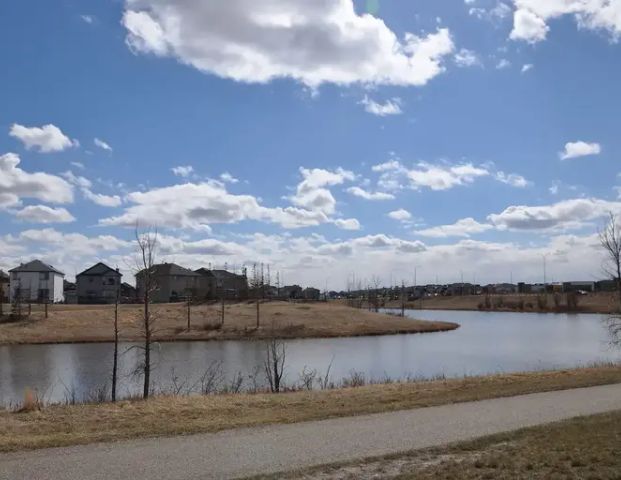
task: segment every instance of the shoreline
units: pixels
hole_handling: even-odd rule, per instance
[[[571,369],[541,371],[433,380],[421,379],[320,390],[302,390],[280,393],[225,393],[219,394],[154,396],[146,400],[139,399],[111,402],[43,406],[23,404],[21,412],[0,408],[0,452],[21,451],[133,439],[215,432],[240,428],[304,422],[420,408],[533,393],[621,383],[621,365],[612,363]]]

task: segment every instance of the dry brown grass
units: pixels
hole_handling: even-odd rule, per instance
[[[144,401],[124,401],[113,404],[66,406],[55,406],[27,413],[0,412],[0,451],[10,451],[154,436],[187,434],[277,423],[289,423],[416,408],[497,397],[621,382],[621,368],[613,365],[573,370],[529,373],[413,383],[397,383],[336,390],[298,392],[282,394],[250,394],[180,397],[159,397]]]
[[[522,479],[602,479],[618,480],[621,476],[621,457],[618,452],[621,447],[621,411],[579,418],[556,423],[483,438],[446,447],[426,449],[406,454],[394,455],[355,463],[311,469],[305,472],[286,475],[254,477],[258,479],[278,478],[314,480],[346,479],[369,480],[373,479],[420,480],[454,479],[473,480],[501,479],[505,480]]]
[[[450,330],[459,326],[453,323],[419,321],[354,309],[334,303],[299,304],[284,302],[261,303],[260,312],[261,327],[256,329],[256,305],[248,303],[225,305],[225,325],[220,329],[220,305],[193,306],[191,310],[191,331],[187,331],[187,310],[184,304],[158,304],[152,306],[156,328],[155,340],[162,341],[195,340],[260,339],[274,335],[283,338],[333,337],[406,333],[415,333]],[[113,337],[113,305],[55,305],[49,307],[49,318],[45,319],[42,311],[34,311],[30,319],[19,323],[0,324],[0,344],[94,342],[111,341]],[[141,305],[120,305],[120,339],[126,341],[141,339],[140,328]]]
[[[464,296],[442,296],[427,298],[422,301],[422,308],[432,310],[480,310],[479,305],[485,302],[485,295],[468,295]],[[596,293],[578,297],[578,303],[577,313],[601,313],[605,314],[618,312],[619,307],[618,296],[613,293]],[[538,311],[537,295],[515,295],[495,295],[490,297],[491,304],[496,305],[502,297],[502,306],[495,305],[494,311],[517,311],[534,312]],[[421,309],[421,301],[407,302],[407,308]],[[551,293],[548,297],[548,311],[554,311],[554,303]],[[399,309],[401,305],[399,301],[388,302],[388,306]],[[562,312],[565,304],[563,300],[561,307]],[[518,307],[523,303],[523,310]]]

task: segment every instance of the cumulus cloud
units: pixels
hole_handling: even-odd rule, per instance
[[[508,68],[511,66],[511,62],[509,60],[502,58],[504,59],[500,59],[496,65],[496,69],[500,70]]]
[[[511,7],[504,2],[498,1],[493,7],[489,8],[475,7],[471,7],[469,10],[469,15],[473,16],[481,20],[489,21],[496,24],[503,20],[507,18],[511,15],[512,11]]]
[[[525,230],[537,230],[579,228],[586,222],[591,221],[604,217],[610,212],[621,212],[621,203],[592,198],[582,198],[562,201],[551,205],[539,206],[526,206],[522,205],[509,207],[499,214],[492,214],[487,217],[490,222],[500,229]]]
[[[599,143],[589,143],[582,141],[578,141],[574,142],[570,142],[566,143],[563,151],[559,153],[559,157],[563,160],[566,160],[580,157],[585,156],[597,155],[601,153],[601,147]]]
[[[14,213],[16,218],[25,222],[46,224],[55,223],[69,223],[75,221],[75,217],[68,211],[64,208],[54,208],[43,205],[36,205],[32,206],[28,206]]]
[[[373,100],[366,95],[360,103],[360,104],[364,106],[366,112],[378,116],[382,117],[402,114],[403,112],[401,108],[401,98],[395,98],[388,100],[384,103],[379,103]]]
[[[296,192],[290,199],[293,204],[313,212],[318,212],[328,215],[335,213],[336,205],[336,201],[330,190],[326,187],[340,185],[347,181],[351,181],[355,180],[355,175],[353,172],[339,168],[332,171],[318,168],[312,169],[300,168],[300,173],[304,179],[297,185]]]
[[[46,202],[57,203],[71,203],[73,200],[73,190],[70,184],[63,179],[57,176],[41,172],[29,173],[19,168],[20,160],[19,156],[13,153],[8,153],[0,156],[0,205],[18,205],[21,198],[32,198]]]
[[[184,178],[186,178],[190,176],[194,171],[193,167],[191,166],[176,166],[171,169],[174,175]]]
[[[132,226],[137,223],[142,224],[173,228],[206,229],[212,224],[227,224],[250,220],[279,224],[285,228],[298,228],[332,223],[341,228],[351,229],[360,227],[354,219],[346,220],[337,220],[333,218],[335,200],[325,186],[341,183],[350,173],[343,170],[332,172],[319,169],[309,170],[301,169],[304,179],[298,187],[296,194],[291,199],[299,206],[279,207],[263,207],[253,195],[237,195],[229,193],[221,182],[212,181],[199,183],[188,183],[153,189],[145,192],[131,192],[126,197],[126,201],[131,204],[121,215],[101,219],[99,223],[105,226],[113,225]]]
[[[324,83],[346,85],[354,83],[422,86],[444,70],[443,59],[453,52],[454,46],[449,30],[444,27],[421,37],[407,32],[401,40],[381,19],[368,14],[356,14],[352,0],[314,0],[257,2],[250,0],[218,2],[204,2],[200,0],[127,0],[122,22],[127,31],[126,43],[133,52],[174,58],[203,72],[243,82],[267,82],[277,78],[292,78],[314,88]]]
[[[392,200],[396,198],[393,194],[382,192],[371,192],[357,186],[347,188],[347,192],[353,195],[367,200],[375,201],[388,200]]]
[[[608,32],[615,41],[621,33],[621,0],[514,0],[515,8],[513,29],[510,35],[511,39],[535,43],[545,40],[550,29],[547,21],[567,15],[571,15],[575,20],[579,28],[594,30],[602,30]]]
[[[397,209],[399,210],[395,210],[388,213],[388,217],[395,220],[403,222],[406,221],[410,220],[412,217],[411,213],[404,209]]]
[[[94,141],[94,145],[103,150],[111,152],[113,150],[111,146],[106,142],[98,138],[95,138]]]
[[[533,184],[526,179],[526,178],[518,174],[512,173],[508,174],[502,171],[498,171],[495,175],[496,180],[502,183],[518,188],[525,188]]]
[[[455,237],[470,237],[471,235],[485,232],[494,228],[492,225],[480,223],[470,217],[458,220],[455,224],[438,226],[426,229],[415,231],[416,234],[428,237],[438,238]]]
[[[534,68],[534,65],[532,64],[524,64],[521,69],[521,73],[523,74],[526,73]]]
[[[222,182],[234,184],[239,182],[239,179],[236,178],[228,172],[225,172],[220,175],[220,179]]]
[[[39,127],[28,127],[18,124],[13,124],[10,129],[9,135],[21,141],[27,149],[33,149],[42,153],[59,152],[78,145],[77,141],[73,141],[62,132],[59,128],[54,125],[50,124]]]

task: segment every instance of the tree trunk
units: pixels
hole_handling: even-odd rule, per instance
[[[115,304],[114,329],[114,345],[113,360],[112,383],[112,389],[111,394],[112,398],[112,402],[116,401],[117,374],[118,366],[118,306],[119,302],[117,293],[117,298]]]
[[[151,336],[149,301],[149,297],[148,293],[145,293],[144,308],[144,325],[145,329],[144,362],[144,375],[143,398],[148,398],[150,388],[150,358]]]

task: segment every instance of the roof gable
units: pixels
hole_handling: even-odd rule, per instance
[[[78,274],[77,276],[99,276],[111,273],[120,277],[123,276],[117,270],[113,269],[105,264],[100,262]]]
[[[52,266],[45,263],[37,259],[20,265],[21,266],[9,270],[9,272],[17,272],[15,273],[24,272],[49,272],[58,274],[64,276],[64,274]]]

